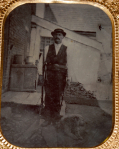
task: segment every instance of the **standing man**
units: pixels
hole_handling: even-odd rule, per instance
[[[51,124],[52,123],[56,124],[55,123],[60,117],[61,104],[61,100],[64,90],[66,84],[67,70],[67,47],[64,45],[62,43],[63,38],[67,35],[66,34],[62,29],[56,29],[50,34],[52,35],[54,40],[54,44],[50,45],[49,46],[45,48],[45,63],[47,68],[46,72],[46,76],[47,82],[45,86],[45,113],[46,119],[42,125],[44,127]]]

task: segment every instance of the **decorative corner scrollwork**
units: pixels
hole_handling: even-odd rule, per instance
[[[117,0],[103,0],[104,3],[113,13],[118,14],[119,14],[119,1]]]
[[[0,3],[0,18],[1,16],[1,15],[5,14],[7,9],[14,3],[20,0],[1,0]]]

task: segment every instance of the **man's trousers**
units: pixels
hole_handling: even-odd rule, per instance
[[[57,119],[60,114],[61,106],[61,102],[62,94],[64,93],[64,89],[66,84],[66,75],[63,73],[59,71],[47,71],[47,80],[45,86],[45,115],[47,119]]]

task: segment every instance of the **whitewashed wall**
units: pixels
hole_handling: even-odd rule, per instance
[[[64,41],[63,41],[65,45],[67,45],[70,56],[71,62],[69,66],[69,76],[72,77],[72,81],[74,81],[81,82],[87,90],[94,91],[96,96],[98,100],[112,100],[112,91],[111,93],[112,88],[112,84],[110,84],[112,67],[112,59],[111,55],[107,57],[108,54],[112,52],[112,48],[111,39],[112,41],[111,32],[111,26],[109,25],[110,26],[104,25],[102,30],[99,30],[98,25],[99,24],[104,24],[104,23],[100,18],[95,27],[96,31],[96,40],[93,40],[83,36],[73,33],[69,30],[65,29],[60,26],[63,29],[67,32],[67,35]],[[51,37],[51,31],[55,29],[55,28],[59,28],[56,24],[52,24],[52,23],[42,19],[39,19],[44,17],[43,16],[43,15],[39,13],[41,16],[38,17],[32,16],[32,21],[34,22],[41,27],[40,34],[40,36],[49,37]],[[41,69],[42,65],[42,59],[39,63],[39,73],[42,73]],[[105,82],[99,82],[97,81],[98,77],[102,77]],[[104,58],[100,59],[100,58],[100,54],[102,54]],[[92,25],[94,25],[92,19]]]

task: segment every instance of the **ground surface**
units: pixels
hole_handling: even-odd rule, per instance
[[[62,130],[58,128],[54,127],[54,125],[50,125],[46,127],[41,127],[41,125],[44,120],[44,119],[40,117],[39,112],[39,94],[35,93],[23,93],[10,92],[12,93],[7,93],[3,94],[2,100],[1,111],[1,126],[3,135],[6,139],[9,142],[14,145],[22,147],[93,147],[98,145],[104,141],[109,135],[111,131],[112,125],[112,104],[111,102],[103,101],[98,102],[100,107],[84,105],[72,104],[66,104],[66,114],[80,114],[84,119],[86,123],[85,128],[86,132],[81,136],[83,136],[83,140],[75,140],[68,136],[64,134]],[[22,103],[19,103],[21,99]],[[26,101],[29,100],[31,101]]]

